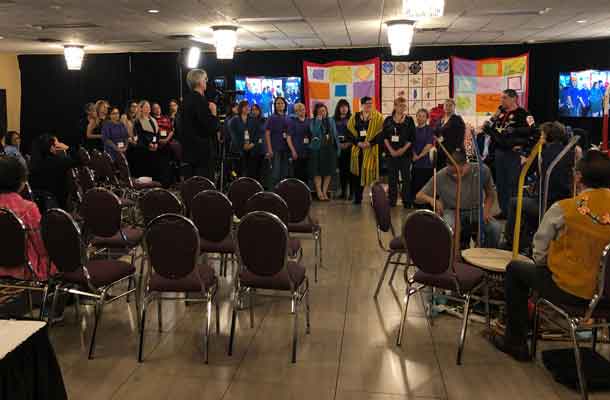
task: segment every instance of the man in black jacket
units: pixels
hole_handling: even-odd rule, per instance
[[[191,91],[184,98],[181,116],[181,133],[184,161],[192,165],[193,173],[214,180],[217,132],[219,128],[216,105],[205,98],[205,91],[207,87],[207,73],[200,69],[192,69],[187,75],[186,80]]]
[[[490,121],[485,130],[492,138],[495,149],[495,166],[498,197],[503,217],[507,217],[511,197],[516,196],[521,166],[521,155],[526,152],[528,146],[536,135],[536,130],[534,126],[534,120],[530,113],[518,105],[516,90],[508,89],[503,92],[501,99],[501,105]]]

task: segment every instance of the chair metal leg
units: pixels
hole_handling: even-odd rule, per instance
[[[74,300],[75,316],[78,323],[79,321],[79,324],[81,320],[80,307],[80,296],[76,294],[74,296]]]
[[[592,351],[595,352],[596,350],[598,335],[598,328],[592,328]]]
[[[29,310],[30,318],[34,318],[33,309],[33,303],[31,290],[26,290],[25,293],[26,291],[27,306]]]
[[[158,325],[158,331],[161,332],[162,332],[162,306],[161,293],[159,293],[157,299],[157,305]]]
[[[131,290],[133,286],[131,285],[135,284],[133,282],[133,278],[131,278],[128,280],[128,284],[127,291]],[[126,297],[126,302],[129,303],[130,301],[130,295],[132,294],[128,294]]]
[[[88,357],[90,360],[93,359],[94,353],[95,342],[97,331],[98,326],[100,322],[106,295],[106,291],[103,291],[100,298],[97,302],[95,306],[95,317],[94,324],[89,350],[89,355]]]
[[[144,335],[146,319],[146,310],[150,302],[148,298],[145,298],[144,300],[142,313],[141,317],[140,328],[140,339],[139,343],[138,362],[142,363],[143,359],[143,353]]]
[[[294,293],[292,297],[292,311],[294,315],[293,326],[293,332],[292,355],[292,360],[291,358],[292,363],[296,363],[297,340],[298,334],[298,311],[297,298],[298,294]]]
[[[457,365],[461,365],[461,361],[464,345],[467,329],[468,321],[470,310],[470,300],[471,296],[470,293],[466,295],[466,299],[463,312],[464,314],[462,326],[458,348],[457,359]]]
[[[236,320],[236,316],[238,304],[238,299],[236,298],[233,305],[232,312],[230,331],[229,346],[228,351],[228,355],[231,356],[233,352],[233,347],[235,328]],[[236,296],[240,296],[237,293]]]
[[[210,332],[211,324],[212,304],[212,300],[211,295],[208,294],[208,297],[206,305],[206,318],[205,341],[205,363],[208,364],[209,358],[209,350]]]
[[[248,292],[249,307],[250,321],[250,327],[253,328],[254,328],[254,304],[253,297],[254,297],[252,289],[249,289]]]
[[[403,333],[406,321],[407,313],[409,302],[410,296],[413,294],[411,290],[410,285],[407,280],[407,286],[405,298],[405,306],[402,315],[401,321],[397,338],[397,346],[401,346]]]
[[[382,284],[385,278],[389,264],[393,256],[393,253],[389,253],[386,259],[386,260],[382,273],[380,277],[373,297],[374,297],[375,300],[378,296],[379,291]]]
[[[215,305],[216,317],[216,334],[219,335],[220,333],[220,308],[219,303],[217,297],[214,301]]]
[[[397,253],[398,256],[393,267],[393,269],[390,278],[388,282],[388,285],[391,286],[393,285],[393,281],[400,262],[402,258],[402,253]]]
[[[309,292],[309,288],[307,288],[307,291],[305,295],[306,315],[306,334],[310,334],[310,307]]]
[[[43,321],[44,317],[47,305],[49,287],[47,283],[43,289],[41,306],[40,308],[39,315],[39,319]]]
[[[314,281],[317,282],[318,280],[318,270],[320,259],[319,243],[319,239],[317,234],[314,230],[313,236],[314,242],[314,256],[315,260],[314,273]]]
[[[572,337],[574,348],[574,353],[577,370],[579,381],[581,396],[582,400],[588,400],[588,393],[587,384],[583,369],[581,356],[578,341],[576,335],[576,325],[570,320],[570,332]]]
[[[491,334],[491,324],[490,303],[490,283],[488,279],[485,283],[485,290],[484,294],[485,298],[485,308],[486,320],[487,330],[490,336]]]
[[[57,300],[59,295],[60,287],[58,283],[55,287],[55,288],[51,305],[51,308],[47,316],[47,324],[48,324],[50,328],[53,324],[53,320],[52,316],[54,315],[57,304]]]

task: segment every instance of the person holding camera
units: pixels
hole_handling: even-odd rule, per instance
[[[512,89],[505,89],[501,98],[501,104],[497,111],[484,126],[483,130],[491,136],[495,151],[495,162],[496,180],[499,204],[502,211],[501,218],[505,219],[508,214],[511,197],[516,196],[521,166],[521,155],[527,153],[527,149],[537,134],[534,124],[534,119],[528,111],[519,106],[517,92]]]

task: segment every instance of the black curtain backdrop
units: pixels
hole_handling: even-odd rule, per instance
[[[144,99],[161,102],[164,112],[170,98],[179,98],[182,92],[187,90],[184,79],[187,69],[182,67],[183,53],[164,53],[92,54],[86,56],[82,71],[67,71],[63,55],[19,55],[22,87],[21,127],[26,147],[33,137],[46,132],[54,133],[63,138],[84,134],[79,127],[83,105],[87,102],[102,98],[109,100],[111,104],[123,107],[128,99]],[[356,61],[379,56],[383,60],[425,60],[455,56],[477,59],[481,58],[514,56],[530,52],[529,108],[539,122],[557,119],[558,78],[559,72],[586,69],[610,69],[610,39],[573,42],[511,45],[442,46],[414,47],[408,57],[391,57],[389,48],[371,48],[291,51],[249,51],[237,53],[232,61],[217,60],[213,53],[203,53],[200,67],[207,70],[210,80],[216,77],[225,77],[228,89],[234,88],[234,76],[241,75],[302,76],[302,61],[325,62],[340,60]],[[584,119],[566,118],[561,122],[590,131],[594,142],[600,141],[601,119]]]

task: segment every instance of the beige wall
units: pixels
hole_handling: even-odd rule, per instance
[[[0,53],[0,89],[5,89],[7,97],[7,116],[8,130],[20,130],[21,89],[19,65],[18,64],[17,55],[13,53]]]

